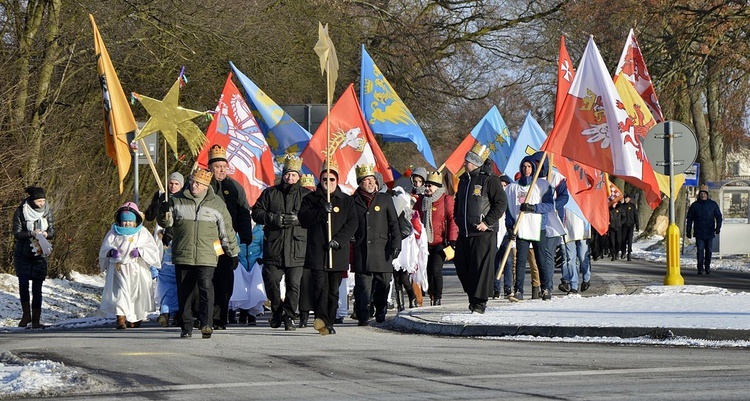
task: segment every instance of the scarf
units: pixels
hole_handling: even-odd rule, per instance
[[[366,205],[369,209],[369,207],[375,196],[377,192],[369,193],[365,191],[358,187],[357,191],[362,198],[365,202]]]
[[[23,215],[26,222],[26,230],[32,232],[36,229],[40,229],[42,231],[46,231],[48,227],[48,223],[46,217],[47,205],[40,209],[36,209],[32,207],[28,201],[23,202]]]
[[[424,217],[424,228],[428,244],[432,243],[434,239],[433,226],[432,212],[433,208],[433,201],[441,198],[441,196],[445,194],[445,189],[441,187],[434,191],[432,196],[424,196],[422,199],[422,210]]]
[[[116,224],[113,224],[112,228],[117,235],[133,235],[137,233],[142,228],[142,224],[136,227],[123,227]]]

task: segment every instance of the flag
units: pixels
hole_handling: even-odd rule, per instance
[[[590,39],[560,112],[560,116],[544,145],[543,150],[565,156],[580,163],[623,178],[645,191],[647,202],[654,209],[661,201],[653,171],[642,149],[641,140],[636,132],[643,122],[634,120],[628,112],[631,107],[624,104],[612,80],[608,75],[606,67],[592,38]]]
[[[561,35],[558,63],[557,87],[554,119],[557,121],[565,98],[569,90],[575,74],[573,63],[568,53],[565,43],[565,37]]]
[[[321,69],[322,73],[328,71],[327,84],[327,95],[329,100],[333,98],[336,83],[338,76],[338,71],[339,65],[336,53],[335,48],[328,34],[328,24],[324,27],[319,21],[319,39],[314,48],[320,59]]]
[[[622,190],[609,179],[609,175],[605,173],[604,178],[605,184],[607,189],[608,197],[607,196],[609,206],[617,203],[624,198],[624,194]]]
[[[523,124],[516,139],[512,150],[505,167],[502,168],[504,173],[514,180],[515,174],[519,172],[519,167],[522,159],[539,151],[547,137],[546,133],[541,127],[529,111],[526,116]]]
[[[621,72],[622,72],[627,80],[633,85],[637,92],[647,105],[657,123],[664,121],[664,117],[641,51],[632,28],[631,28],[613,79],[617,79]]]
[[[488,146],[490,150],[490,158],[494,163],[499,172],[507,165],[508,161],[514,142],[505,123],[496,106],[493,106],[477,124],[471,131],[464,140],[445,162],[445,167],[454,174],[458,174],[463,165],[466,153],[477,143]]]
[[[215,144],[221,145],[227,152],[227,161],[229,165],[228,175],[241,184],[245,191],[249,203],[254,204],[262,191],[274,183],[275,177],[274,171],[273,156],[264,136],[249,107],[232,81],[232,73],[229,73],[221,96],[215,111],[214,118],[209,125],[206,135],[208,140],[195,161],[204,168],[208,163],[208,150]]]
[[[321,124],[302,153],[303,164],[316,175],[320,172],[327,153],[338,162],[339,170],[339,184],[344,192],[351,194],[358,187],[354,166],[362,164],[375,164],[375,170],[382,174],[385,182],[394,181],[388,162],[364,119],[352,83],[338,100],[327,117]],[[328,118],[330,119],[331,143],[326,143]]]
[[[426,161],[434,168],[436,166],[433,154],[425,136],[412,114],[383,75],[370,56],[362,45],[360,96],[363,114],[371,129],[376,134],[382,135],[383,141],[388,142],[413,142]]]
[[[131,150],[127,137],[128,133],[136,130],[137,126],[126,96],[123,90],[102,38],[99,32],[93,16],[89,14],[94,36],[94,43],[97,60],[97,71],[102,91],[102,97],[104,116],[105,143],[107,155],[112,159],[118,170],[120,194],[123,192],[123,182],[130,168],[131,160]]]
[[[283,157],[287,153],[299,153],[307,144],[311,137],[310,133],[289,116],[286,112],[260,89],[230,61],[229,63],[245,92],[247,103],[256,119],[274,155]]]

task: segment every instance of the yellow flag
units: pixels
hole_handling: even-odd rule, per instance
[[[327,93],[329,101],[333,98],[335,88],[335,84],[338,76],[338,71],[339,65],[334,46],[328,34],[328,25],[324,26],[319,21],[319,38],[314,48],[320,59],[321,69],[322,73],[328,71],[327,88]]]
[[[126,134],[137,129],[136,122],[109,56],[94,19],[93,15],[89,14],[94,34],[95,50],[97,61],[97,70],[102,91],[102,96],[104,116],[105,141],[107,154],[118,168],[120,194],[123,192],[123,182],[129,170],[131,161],[131,151]]]

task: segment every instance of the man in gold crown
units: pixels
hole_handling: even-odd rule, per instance
[[[507,199],[499,178],[488,172],[492,170],[480,168],[488,161],[489,149],[485,146],[477,144],[466,154],[464,164],[465,172],[460,178],[454,209],[454,214],[459,233],[456,244],[455,263],[456,271],[469,300],[469,309],[474,313],[484,313],[487,301],[493,293],[494,275],[494,259],[497,246],[497,233],[499,226],[499,220],[507,208]]]
[[[368,325],[371,293],[377,323],[384,322],[387,310],[388,297],[393,269],[392,260],[398,256],[401,250],[401,237],[396,209],[392,197],[386,193],[378,192],[379,184],[375,176],[374,165],[364,164],[355,167],[358,187],[353,195],[358,221],[358,228],[354,238],[352,272],[356,273],[354,290],[355,311],[360,326]]]
[[[177,275],[179,308],[182,314],[182,326],[181,337],[191,337],[194,317],[198,317],[203,338],[210,338],[213,332],[212,325],[214,302],[214,289],[212,280],[221,252],[228,260],[230,273],[238,264],[239,248],[237,244],[235,232],[230,223],[231,217],[224,202],[212,191],[208,190],[211,183],[212,175],[209,171],[198,169],[192,173],[190,184],[182,191],[170,197],[168,202],[162,203],[157,220],[158,225],[167,228],[172,227],[172,258]],[[197,284],[198,289],[199,303],[198,310],[194,311],[190,297]]]
[[[248,245],[252,244],[252,231],[251,208],[249,204],[243,187],[236,181],[228,176],[229,167],[226,150],[216,143],[209,149],[208,166],[213,175],[210,185],[217,196],[224,201],[231,217],[233,230],[239,235],[241,247],[246,251]],[[219,257],[218,265],[213,279],[215,290],[215,305],[213,321],[214,328],[225,329],[229,319],[229,301],[232,295],[234,284],[234,273],[231,268],[231,261],[224,255]]]
[[[314,192],[303,198],[299,213],[299,220],[308,231],[308,238],[304,266],[311,273],[314,290],[314,309],[316,318],[313,326],[322,335],[335,334],[334,326],[339,296],[339,289],[343,276],[349,268],[350,240],[355,233],[358,224],[353,199],[342,191],[338,185],[339,180],[338,167],[335,163],[325,163],[320,174],[320,181]],[[330,232],[328,227],[330,219]]]
[[[292,331],[296,329],[294,318],[298,305],[300,293],[300,283],[304,265],[307,236],[307,230],[301,226],[297,214],[301,206],[302,198],[311,192],[299,184],[303,159],[292,155],[287,155],[284,160],[281,182],[274,186],[266,188],[259,197],[253,209],[252,216],[255,222],[264,226],[263,275],[267,295],[271,303],[272,316],[269,321],[272,328],[280,327],[283,319],[285,330]],[[286,293],[283,305],[281,300],[280,285],[282,274],[285,278]]]

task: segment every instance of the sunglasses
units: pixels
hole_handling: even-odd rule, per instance
[[[336,180],[336,178],[334,177],[329,177],[326,179],[330,182],[335,182]],[[323,179],[322,177],[322,181],[326,181],[326,180],[325,176]]]

